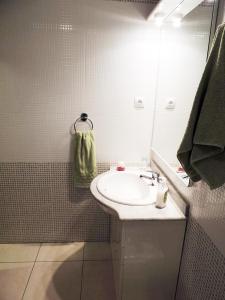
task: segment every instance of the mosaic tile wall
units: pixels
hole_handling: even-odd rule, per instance
[[[77,240],[101,241],[109,239],[109,219],[96,204],[88,190],[75,190],[72,179],[73,146],[71,132],[72,125],[81,112],[87,112],[94,124],[98,162],[105,162],[116,160],[140,161],[149,150],[152,125],[148,118],[153,119],[155,87],[159,29],[150,26],[144,17],[154,5],[142,3],[136,4],[102,0],[42,0],[34,1],[20,0],[0,1],[0,171],[0,242],[64,241]],[[139,111],[133,108],[134,97],[141,95],[146,99],[145,110]],[[143,135],[138,133],[144,128]]]
[[[190,218],[187,229],[185,245],[183,254],[178,288],[176,298],[176,300],[225,300],[225,258],[215,245],[202,227],[194,219]]]
[[[157,3],[161,0],[114,0],[112,1],[127,2],[139,3],[154,4],[159,4]]]
[[[109,216],[104,213],[99,207],[88,189],[75,189],[73,181],[72,163],[0,163],[0,206],[1,210],[0,217],[0,242],[26,242],[95,241],[107,241],[109,238]],[[99,173],[108,169],[107,164],[98,164]]]
[[[169,169],[156,153],[152,153],[153,160],[152,167],[161,171],[168,177],[169,182],[174,198],[177,191],[190,206],[189,214],[189,218],[183,252],[180,272],[178,284],[176,300],[225,300],[225,241],[224,237],[225,227],[225,186],[215,190],[211,191],[207,185],[203,182],[198,183],[189,188],[184,185],[171,169]]]
[[[158,4],[160,0],[114,0],[112,1],[128,2],[139,3],[154,4]],[[213,4],[212,2],[214,1],[205,0],[203,1],[202,1],[201,5],[204,6],[212,6]]]
[[[225,186],[222,187],[211,192],[209,188],[205,183],[201,182],[190,188],[183,188],[186,194],[185,198],[190,205],[190,219],[185,243],[177,294],[177,300],[187,300],[191,299],[195,300],[223,300],[225,296],[225,241],[224,237],[225,227]]]

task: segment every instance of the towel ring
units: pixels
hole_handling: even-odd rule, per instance
[[[88,118],[88,114],[86,113],[81,113],[80,117],[76,119],[75,123],[74,124],[74,129],[75,133],[77,131],[76,128],[76,124],[81,121],[83,122],[87,122],[87,123],[92,131],[93,129],[93,122]]]

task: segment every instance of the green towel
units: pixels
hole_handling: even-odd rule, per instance
[[[184,137],[177,154],[178,159],[187,173],[194,182],[198,181],[202,179],[213,189],[220,187],[225,183],[225,153],[224,149],[225,145],[225,23],[218,28],[216,33],[210,55],[207,62],[194,102],[188,125]]]
[[[79,132],[79,131],[75,133],[74,138],[75,145],[74,154],[74,174],[75,186],[78,187],[89,187],[91,182],[97,174],[96,157],[95,145],[93,132],[92,131],[84,132]]]

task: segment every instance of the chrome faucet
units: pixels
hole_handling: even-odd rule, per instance
[[[161,180],[161,178],[159,173],[152,171],[147,171],[151,173],[151,177],[146,175],[141,174],[140,177],[141,178],[145,178],[151,180],[157,180],[158,184]],[[152,181],[152,185],[154,185],[153,183]]]
[[[154,171],[150,171],[152,175],[152,178],[157,180],[157,182],[159,182],[160,176],[160,174]]]
[[[153,183],[154,178],[146,175],[141,174],[140,177],[141,178],[143,178],[151,180],[151,184],[150,185],[154,186],[154,181]]]

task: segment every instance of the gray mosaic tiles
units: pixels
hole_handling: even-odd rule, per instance
[[[109,217],[99,207],[88,189],[75,189],[73,182],[73,170],[72,163],[60,163],[0,163],[0,205],[1,209],[0,218],[0,243],[21,242],[49,242],[72,241],[107,241],[109,238]],[[106,164],[98,164],[99,173],[107,170],[109,166]]]
[[[161,0],[115,0],[113,1],[126,2],[141,3],[152,4],[156,4]]]
[[[176,300],[225,300],[225,259],[224,257],[213,243],[206,233],[196,221],[191,218],[188,224],[185,245],[183,255]]]
[[[157,4],[161,1],[159,0],[114,0],[112,1],[127,2],[138,3],[153,4]],[[213,6],[214,2],[213,4],[213,1],[204,0],[200,5],[203,6]]]
[[[161,172],[173,181],[168,181],[170,191],[174,197],[179,193],[190,206],[189,213],[189,217],[182,258],[177,290],[176,300],[225,300],[225,241],[224,237],[225,221],[224,217],[225,213],[225,186],[212,191],[209,188],[206,183],[202,182],[195,184],[190,188],[183,185],[175,174],[171,169],[167,169],[163,163],[154,155],[154,163],[152,163],[152,168]]]

